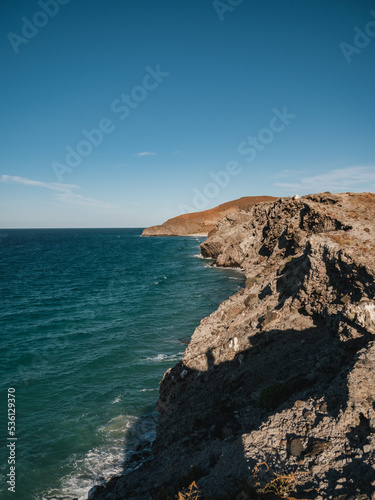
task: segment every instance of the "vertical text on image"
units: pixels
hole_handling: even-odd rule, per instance
[[[16,489],[16,447],[17,437],[15,437],[16,431],[16,409],[15,388],[9,388],[8,391],[7,405],[8,409],[8,423],[7,427],[8,435],[7,439],[8,443],[7,442],[8,457],[7,462],[9,467],[9,471],[7,474],[7,483],[8,491],[15,493]]]

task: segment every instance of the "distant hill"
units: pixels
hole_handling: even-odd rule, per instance
[[[227,215],[242,209],[250,208],[257,203],[276,200],[276,198],[269,196],[249,196],[227,202],[211,209],[199,212],[184,214],[168,220],[161,225],[153,226],[147,228],[143,231],[142,236],[183,236],[197,234],[202,234],[206,235],[215,228],[218,221]]]

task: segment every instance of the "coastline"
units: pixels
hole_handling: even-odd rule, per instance
[[[244,197],[224,203],[214,208],[199,212],[185,213],[166,221],[162,224],[148,227],[143,230],[142,235],[147,237],[156,236],[191,236],[195,237],[200,236],[207,236],[216,226],[220,220],[240,210],[248,210],[256,204],[262,202],[274,201],[276,198],[269,196],[249,196]]]
[[[12,355],[13,363],[3,373],[4,384],[17,385],[21,399],[25,401],[20,418],[33,414],[37,417],[22,423],[22,435],[29,452],[18,460],[19,470],[24,476],[17,494],[20,500],[32,498],[87,498],[87,493],[92,486],[122,472],[125,458],[129,458],[131,447],[133,456],[132,467],[141,454],[145,455],[144,446],[151,423],[144,417],[155,408],[159,390],[159,382],[167,369],[181,360],[187,341],[202,318],[217,308],[221,301],[236,292],[243,279],[229,280],[235,274],[206,268],[207,262],[197,258],[199,243],[205,238],[140,239],[141,229],[21,230],[7,232],[3,248],[10,258],[2,261],[2,271],[9,274],[9,281],[2,283],[2,290],[11,287],[20,291],[17,297],[4,296],[4,311],[33,309],[33,322],[27,315],[7,317],[1,347],[10,353],[16,336],[19,347]],[[42,391],[45,399],[54,403],[46,413],[37,403]],[[57,423],[44,438],[37,430],[48,425],[50,419]],[[18,371],[27,354],[35,369]],[[18,265],[20,259],[24,262],[22,271]],[[46,298],[35,303],[35,296]],[[58,260],[53,249],[59,247]],[[54,366],[60,367],[58,377]],[[51,325],[47,336],[46,324]],[[41,359],[36,352],[44,352]],[[11,328],[15,336],[7,333]],[[44,478],[37,472],[44,471]],[[66,438],[61,442],[62,432]]]
[[[375,457],[375,408],[372,390],[375,384],[375,302],[374,292],[375,258],[373,251],[375,226],[369,214],[374,212],[374,194],[321,194],[295,199],[285,198],[255,206],[252,210],[235,214],[219,223],[216,231],[201,246],[203,257],[212,258],[218,266],[243,267],[247,286],[220,304],[216,311],[201,321],[185,351],[182,361],[165,373],[161,383],[157,409],[160,415],[152,460],[129,475],[117,478],[92,492],[89,500],[110,499],[174,498],[195,481],[203,497],[219,499],[225,490],[240,493],[237,482],[241,480],[246,494],[255,493],[252,479],[257,475],[259,486],[256,498],[261,498],[275,475],[283,474],[290,478],[290,490],[305,498],[332,499],[336,490],[350,498],[370,499],[372,464]],[[361,442],[353,437],[358,427],[365,429]],[[352,459],[348,462],[341,459],[344,448]]]
[[[200,233],[182,234],[162,234],[146,235],[142,234],[141,237],[164,237],[162,238],[169,237],[203,237],[207,238],[208,237],[208,233],[206,232],[198,232]]]

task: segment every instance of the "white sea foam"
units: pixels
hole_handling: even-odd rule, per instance
[[[155,362],[178,361],[180,360],[183,354],[184,353],[179,353],[177,354],[170,354],[172,355],[164,354],[158,354],[157,356],[145,358],[143,361]]]
[[[137,417],[129,415],[120,415],[110,420],[106,425],[99,428],[98,431],[104,437],[106,444],[105,448],[95,448],[91,450],[82,458],[73,455],[70,460],[69,467],[73,472],[63,477],[60,481],[59,487],[48,491],[43,494],[41,500],[70,500],[76,496],[80,500],[86,500],[88,491],[94,486],[108,480],[113,476],[121,474],[125,457],[125,446],[132,442],[139,441],[142,431],[145,431],[145,439],[149,439],[153,436],[148,436],[146,427],[144,426],[137,430]]]
[[[210,257],[204,257],[200,252],[199,254],[195,254],[191,255],[191,257],[201,259],[208,261],[212,261],[215,260]]]
[[[204,266],[207,267],[212,267],[220,269],[230,270],[234,271],[243,272],[244,270],[244,268],[240,267],[236,267],[220,266],[216,264],[212,264],[208,266]]]
[[[157,285],[161,282],[160,281],[156,281],[152,284]],[[162,278],[165,280],[169,279],[165,276]]]
[[[205,258],[201,255],[203,254],[194,254],[190,256],[192,257],[202,259],[203,259]]]

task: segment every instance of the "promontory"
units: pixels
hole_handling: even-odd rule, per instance
[[[238,209],[221,219],[201,247],[202,256],[213,259],[217,266],[242,267],[246,277],[246,285],[203,320],[194,333],[181,361],[166,372],[161,382],[157,409],[160,415],[151,454],[145,458],[141,446],[127,473],[93,489],[89,496],[90,500],[238,499],[375,500],[375,490],[375,195],[371,193],[321,194],[281,198]]]
[[[168,220],[161,225],[153,226],[147,228],[143,231],[142,236],[175,236],[198,235],[206,235],[215,228],[219,220],[242,209],[247,209],[260,202],[275,200],[270,196],[249,196],[227,202],[216,207],[205,211],[183,214]]]

